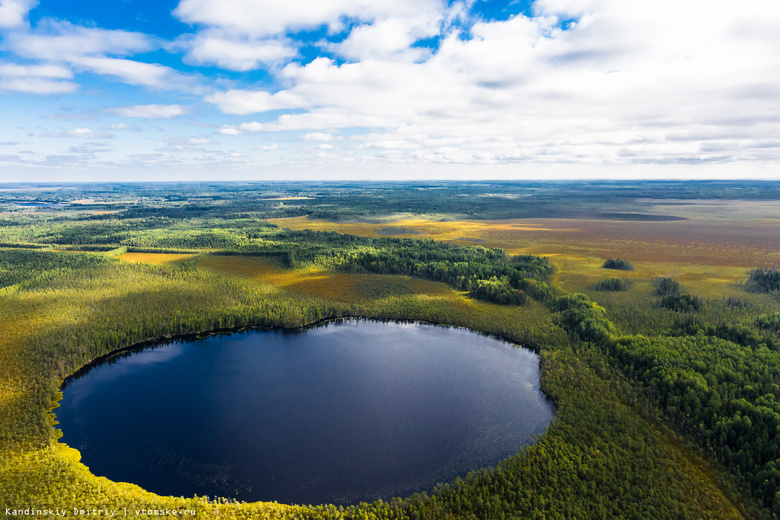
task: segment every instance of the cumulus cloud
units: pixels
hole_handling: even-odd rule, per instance
[[[105,110],[112,114],[122,117],[127,117],[153,119],[169,119],[183,115],[189,114],[189,108],[182,105],[168,105],[152,104],[150,105],[139,105],[120,107],[116,107]]]
[[[258,122],[251,122],[247,123],[240,124],[238,128],[242,131],[255,132],[259,132],[263,130],[263,124]]]
[[[69,22],[48,19],[41,22],[34,31],[9,33],[5,38],[4,46],[18,55],[26,58],[56,61],[68,61],[74,58],[87,56],[98,57],[109,55],[119,55],[124,56],[153,49],[154,45],[150,37],[141,33],[118,30],[110,30],[74,25]]]
[[[226,69],[236,71],[246,71],[279,63],[296,56],[297,50],[288,39],[282,38],[259,39],[255,38],[242,38],[218,31],[210,31],[180,42],[188,50],[184,61],[197,65],[213,65]]]
[[[209,95],[205,99],[219,107],[222,112],[230,114],[244,115],[282,109],[300,108],[309,105],[299,95],[285,91],[281,91],[273,94],[266,91],[251,91],[235,89]]]
[[[375,59],[381,59],[403,54],[405,58],[413,61],[421,59],[429,54],[428,49],[411,47],[417,40],[439,35],[439,19],[423,16],[418,17],[397,17],[381,19],[369,24],[363,24],[353,29],[345,40],[338,44],[329,47],[342,56],[352,60]]]
[[[234,126],[230,125],[224,125],[215,132],[221,135],[228,135],[233,136],[242,135],[242,131]]]
[[[15,28],[26,24],[26,17],[29,11],[39,3],[35,0],[0,0],[0,28]]]
[[[205,98],[225,113],[245,115],[279,109],[288,112],[258,127],[261,131],[301,131],[325,133],[355,127],[382,129],[382,138],[363,140],[362,150],[395,150],[408,159],[426,162],[572,162],[584,164],[626,164],[663,159],[673,162],[724,160],[754,160],[749,144],[708,143],[707,130],[718,129],[731,136],[748,127],[759,128],[764,138],[780,137],[780,100],[776,85],[780,85],[780,32],[767,29],[780,25],[780,4],[763,0],[745,9],[725,0],[710,1],[704,10],[697,1],[536,0],[532,17],[520,15],[502,21],[477,21],[466,29],[439,27],[440,46],[424,55],[416,51],[415,40],[430,33],[432,27],[414,21],[414,15],[369,14],[350,4],[366,22],[355,26],[342,42],[327,47],[344,60],[321,57],[307,63],[290,62],[277,75],[286,88],[277,92],[233,89]],[[314,23],[290,16],[282,25],[289,28]],[[689,144],[673,137],[677,133],[700,135]],[[190,9],[209,2],[182,1]],[[240,25],[238,21],[224,20],[218,23]],[[320,23],[329,18],[320,12]],[[715,150],[727,155],[713,157]]]
[[[178,84],[179,78],[179,73],[173,69],[165,66],[125,59],[102,57],[78,57],[70,60],[73,65],[83,70],[103,75],[112,76],[127,84],[138,85],[160,88],[170,88]]]
[[[65,62],[78,71],[108,76],[128,84],[164,89],[180,89],[189,87],[191,82],[186,76],[167,66],[129,59],[129,56],[154,50],[160,46],[155,39],[143,33],[79,26],[66,21],[43,19],[34,30],[14,31],[5,36],[3,48],[23,58],[49,62],[45,65],[37,65],[29,67],[60,67]],[[76,90],[76,84],[71,82],[58,82],[36,78],[27,78],[28,91],[35,93],[66,93]],[[15,90],[21,90],[22,78],[14,80]]]
[[[0,67],[0,90],[12,91],[36,94],[61,94],[74,92],[78,88],[77,84],[70,81],[62,81],[71,79],[73,75],[72,71],[66,67],[59,65],[42,64],[34,65],[22,65],[10,63],[2,63]]]
[[[252,35],[271,35],[328,25],[336,27],[346,18],[368,21],[393,16],[420,16],[426,13],[430,16],[438,16],[443,9],[442,1],[438,0],[397,0],[393,2],[377,2],[373,0],[292,0],[285,2],[270,0],[182,0],[173,13],[184,22],[218,27],[237,33]]]

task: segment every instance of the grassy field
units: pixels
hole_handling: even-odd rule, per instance
[[[176,254],[154,253],[124,253],[118,256],[118,258],[123,261],[130,263],[142,263],[154,265],[162,265],[174,262],[177,262],[193,258],[195,254]]]
[[[531,254],[550,257],[558,269],[556,280],[566,291],[581,292],[594,283],[615,273],[600,268],[606,258],[622,258],[631,262],[635,271],[617,273],[628,278],[646,280],[661,276],[669,276],[693,287],[704,297],[721,297],[744,293],[738,288],[751,268],[779,266],[780,259],[780,203],[741,201],[653,201],[650,209],[660,214],[682,217],[686,220],[660,221],[587,220],[555,219],[478,220],[460,220],[438,221],[423,219],[407,219],[377,223],[348,223],[314,220],[304,217],[272,219],[273,223],[286,228],[331,231],[375,237],[386,236],[429,238],[465,245],[503,248],[510,254]]]

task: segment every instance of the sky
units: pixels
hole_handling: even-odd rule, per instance
[[[0,182],[199,180],[459,179],[682,178],[780,179],[780,7],[778,0],[381,0],[0,0]]]

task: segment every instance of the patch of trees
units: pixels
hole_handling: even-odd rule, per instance
[[[563,328],[581,340],[585,341],[598,342],[606,341],[615,331],[614,324],[607,318],[605,309],[589,299],[583,294],[572,294],[559,297],[550,307],[557,312],[558,322]]]
[[[759,329],[767,331],[776,333],[780,333],[780,312],[772,314],[765,314],[759,315],[756,321],[756,325]]]
[[[676,312],[685,313],[697,312],[702,308],[703,302],[700,297],[687,294],[670,294],[660,299],[659,305],[662,307]]]
[[[359,250],[345,254],[339,267],[346,272],[368,272],[380,274],[396,274],[416,277],[443,282],[457,289],[467,291],[476,298],[495,303],[516,305],[525,302],[526,296],[541,301],[551,299],[556,293],[544,280],[555,270],[548,259],[527,255],[508,257],[502,249],[488,249],[478,246],[464,247],[428,240],[398,239],[374,239],[372,248]]]
[[[598,291],[607,291],[614,292],[625,291],[630,287],[631,283],[629,279],[607,278],[593,285],[591,289]]]
[[[602,268],[618,270],[632,271],[634,268],[628,261],[621,259],[614,258],[616,259],[608,259],[603,263]]]
[[[766,268],[766,269],[759,268],[750,271],[746,285],[750,290],[763,293],[780,292],[780,271],[773,269]]]
[[[9,249],[0,251],[0,288],[22,283],[29,285],[33,285],[51,277],[78,270],[85,270],[105,262],[101,256],[60,253],[56,252],[22,249]]]
[[[655,279],[653,283],[655,287],[654,294],[658,296],[665,296],[674,295],[679,293],[681,289],[680,284],[672,278],[668,277],[660,277]]]
[[[526,302],[527,298],[526,294],[521,290],[515,289],[503,280],[500,280],[495,277],[492,277],[488,280],[477,279],[472,285],[468,295],[477,299],[504,305],[521,305]]]

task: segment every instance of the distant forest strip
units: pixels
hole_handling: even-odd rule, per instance
[[[337,221],[378,219],[391,214],[432,215],[477,219],[540,218],[576,218],[642,221],[671,221],[685,218],[643,209],[655,200],[674,199],[680,204],[693,200],[780,200],[780,183],[773,181],[611,181],[531,182],[443,182],[360,182],[306,183],[262,182],[246,183],[76,184],[64,189],[53,185],[49,191],[38,185],[34,191],[17,191],[0,193],[0,207],[26,215],[18,204],[42,204],[55,205],[44,209],[55,215],[65,215],[73,211],[110,211],[91,215],[94,220],[165,218],[178,220],[185,219],[217,218],[223,220],[300,216]],[[19,224],[16,218],[0,218],[0,226]]]

